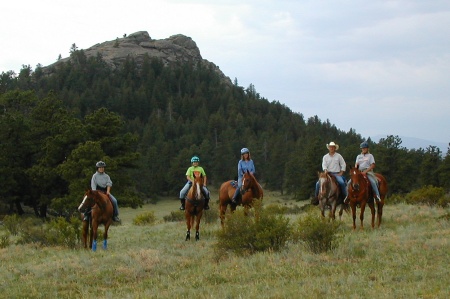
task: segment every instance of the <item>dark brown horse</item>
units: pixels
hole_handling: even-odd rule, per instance
[[[318,172],[319,189],[318,198],[322,217],[325,217],[325,210],[326,206],[330,206],[330,210],[329,217],[334,220],[337,206],[340,206],[339,215],[340,220],[344,209],[348,210],[348,205],[344,204],[342,199],[340,199],[341,191],[335,177],[325,172]]]
[[[251,208],[254,199],[263,199],[263,190],[253,174],[247,171],[244,174],[242,178],[242,186],[240,192],[241,194],[241,198],[237,199],[237,203],[233,203],[231,200],[236,190],[237,186],[237,182],[232,180],[224,182],[221,186],[219,190],[220,212],[220,217],[222,226],[223,226],[226,212],[229,204],[232,212],[236,210],[237,205],[243,205],[245,209]]]
[[[187,227],[186,237],[186,241],[190,240],[190,233],[191,227],[195,226],[196,231],[195,240],[198,241],[199,239],[199,227],[202,216],[205,203],[205,199],[202,190],[204,182],[202,174],[194,178],[194,182],[190,188],[186,196],[185,207],[185,215]]]
[[[367,175],[363,173],[357,168],[351,166],[350,173],[351,182],[348,187],[348,197],[352,211],[353,225],[353,229],[356,229],[356,206],[359,204],[361,210],[360,213],[360,229],[363,229],[363,221],[366,204],[368,204],[371,211],[372,218],[371,221],[371,227],[375,228],[375,206],[374,193]],[[381,174],[375,173],[378,182],[381,201],[377,205],[377,227],[381,227],[383,208],[387,191],[387,181]]]
[[[91,210],[91,216],[86,220],[83,219],[83,228],[82,232],[84,248],[87,248],[87,235],[89,230],[89,248],[96,252],[97,246],[98,226],[103,224],[105,228],[104,234],[103,249],[107,249],[108,230],[112,222],[113,206],[111,201],[107,194],[100,191],[92,190],[88,189],[84,195],[83,201],[78,208],[79,212],[83,213],[87,211]]]

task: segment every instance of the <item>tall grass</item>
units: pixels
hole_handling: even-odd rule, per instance
[[[450,261],[450,224],[448,218],[448,209],[436,206],[419,206],[403,204],[385,206],[382,228],[373,230],[367,225],[364,231],[351,231],[351,215],[344,215],[337,236],[339,245],[329,251],[315,253],[303,242],[290,242],[286,248],[278,252],[266,251],[244,256],[228,253],[224,259],[217,259],[215,248],[218,242],[217,235],[221,229],[219,221],[203,222],[200,227],[200,241],[184,241],[186,227],[184,221],[170,222],[164,221],[163,217],[178,209],[179,201],[163,200],[155,204],[149,204],[140,209],[121,209],[122,225],[111,227],[109,231],[109,249],[93,252],[77,248],[47,247],[31,244],[18,245],[15,241],[17,237],[10,235],[10,244],[0,249],[0,298],[339,298],[447,298],[450,291],[449,265]],[[291,208],[299,204],[272,196],[263,200],[267,203],[291,206],[286,210],[299,212],[287,215],[292,224],[307,214],[300,209]],[[137,216],[151,211],[157,220],[151,225],[134,225],[133,221]],[[213,202],[212,209],[219,209]],[[6,230],[0,226],[0,233]]]

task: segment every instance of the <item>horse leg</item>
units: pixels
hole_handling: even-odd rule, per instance
[[[340,205],[339,214],[339,220],[342,221],[342,219],[341,219],[343,214],[344,206],[343,204]]]
[[[377,227],[379,228],[381,224],[382,220],[383,208],[383,204],[384,206],[383,202],[379,202],[381,203],[378,203],[377,216]]]
[[[92,245],[92,251],[96,251],[97,247],[98,228],[98,224],[97,222],[93,220],[92,223],[93,232]]]
[[[107,247],[108,231],[110,224],[111,223],[107,223],[106,225],[105,223],[105,230],[104,234],[103,249],[105,249],[106,251]]]
[[[322,200],[322,198],[319,198],[319,206],[321,213],[322,218],[325,218],[325,204]]]
[[[371,224],[372,230],[375,226],[375,209],[374,204],[372,201],[370,204],[369,202],[369,206],[371,211],[371,216],[372,216],[371,220]]]
[[[93,229],[92,222],[90,222],[89,225],[90,225],[89,232],[89,249],[92,249],[94,237],[93,239]]]
[[[353,226],[353,230],[357,229],[356,228],[356,203],[352,202],[351,205],[352,214]]]
[[[201,212],[197,214],[196,219],[196,231],[195,240],[198,241],[199,239],[199,230],[200,222],[202,215],[203,212],[201,210]]]
[[[220,218],[222,229],[224,225],[225,216],[227,208],[228,205],[226,204],[221,204],[220,207]]]
[[[185,213],[186,217],[186,221],[187,229],[185,241],[186,241],[190,240],[190,236],[191,222],[191,217],[192,217],[188,211],[186,209]]]
[[[89,222],[87,221],[83,221],[82,224],[82,240],[84,248],[87,249],[87,247],[88,239],[87,241],[89,226]]]
[[[363,230],[364,230],[363,223],[364,218],[364,214],[365,210],[366,202],[362,202],[361,204],[360,213],[360,229]]]
[[[333,221],[335,220],[336,206],[336,201],[332,203],[330,211],[330,217]]]

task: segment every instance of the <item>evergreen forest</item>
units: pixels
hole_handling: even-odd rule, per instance
[[[278,191],[298,200],[307,200],[313,195],[317,172],[321,170],[322,156],[327,153],[326,144],[333,141],[340,145],[339,152],[349,165],[353,165],[363,138],[353,129],[347,132],[341,130],[327,120],[321,120],[317,116],[306,119],[279,102],[269,100],[260,95],[252,84],[246,88],[238,85],[238,80],[227,82],[210,64],[182,62],[166,65],[158,58],[146,57],[141,65],[129,58],[116,68],[109,67],[100,56],[87,58],[82,50],[73,50],[69,61],[46,67],[39,65],[34,70],[28,65],[24,65],[18,74],[12,71],[2,72],[0,78],[0,203],[12,212],[23,213],[22,204],[32,206],[38,216],[45,217],[50,210],[61,215],[69,215],[74,212],[90,182],[97,160],[106,161],[106,172],[112,177],[114,193],[122,206],[138,207],[146,200],[166,196],[176,199],[185,182],[185,174],[193,155],[198,155],[207,175],[210,189],[219,187],[222,182],[235,178],[241,147],[249,148],[256,167],[256,176],[265,189]],[[376,143],[369,139],[370,149],[376,160],[376,172],[382,173],[388,180],[390,194],[403,194],[425,186],[443,187],[448,193],[450,186],[450,155],[433,146],[423,149],[406,149],[398,136],[390,135]]]

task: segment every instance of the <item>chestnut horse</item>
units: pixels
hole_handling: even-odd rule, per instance
[[[84,195],[83,201],[78,208],[78,211],[82,213],[91,210],[91,216],[86,220],[83,219],[83,224],[82,233],[84,248],[87,248],[87,235],[89,229],[89,248],[96,252],[97,247],[98,225],[103,224],[105,228],[104,234],[103,249],[107,249],[108,230],[112,222],[113,210],[113,206],[111,201],[107,194],[103,193],[104,192],[88,189]]]
[[[263,190],[262,188],[254,176],[248,171],[244,173],[242,180],[242,185],[240,190],[241,196],[236,199],[237,203],[233,203],[231,200],[236,190],[238,183],[232,180],[224,182],[221,186],[219,190],[220,212],[220,216],[222,227],[224,224],[224,220],[228,205],[233,213],[236,209],[237,205],[243,205],[246,210],[252,207],[253,199],[263,199]]]
[[[344,208],[348,213],[348,205],[344,204],[342,199],[340,199],[341,191],[335,177],[325,172],[318,172],[319,182],[319,191],[318,195],[319,205],[321,212],[322,217],[325,217],[325,209],[328,204],[330,206],[330,210],[329,217],[334,220],[337,206],[340,205],[339,216],[341,220]]]
[[[351,166],[350,173],[351,182],[348,186],[348,197],[352,211],[353,225],[353,229],[356,229],[356,207],[358,203],[360,206],[360,229],[363,229],[363,221],[366,204],[368,204],[371,211],[372,218],[371,221],[371,227],[375,228],[375,206],[374,193],[367,175],[362,173],[358,168],[352,167]],[[381,227],[383,208],[387,191],[387,181],[381,174],[375,173],[378,183],[381,201],[377,205],[377,227]]]
[[[194,182],[190,188],[186,196],[185,207],[185,215],[187,227],[186,237],[186,241],[190,240],[190,233],[191,227],[195,226],[196,231],[195,240],[198,241],[199,239],[199,227],[203,212],[205,201],[202,191],[204,180],[201,174],[195,177]]]

